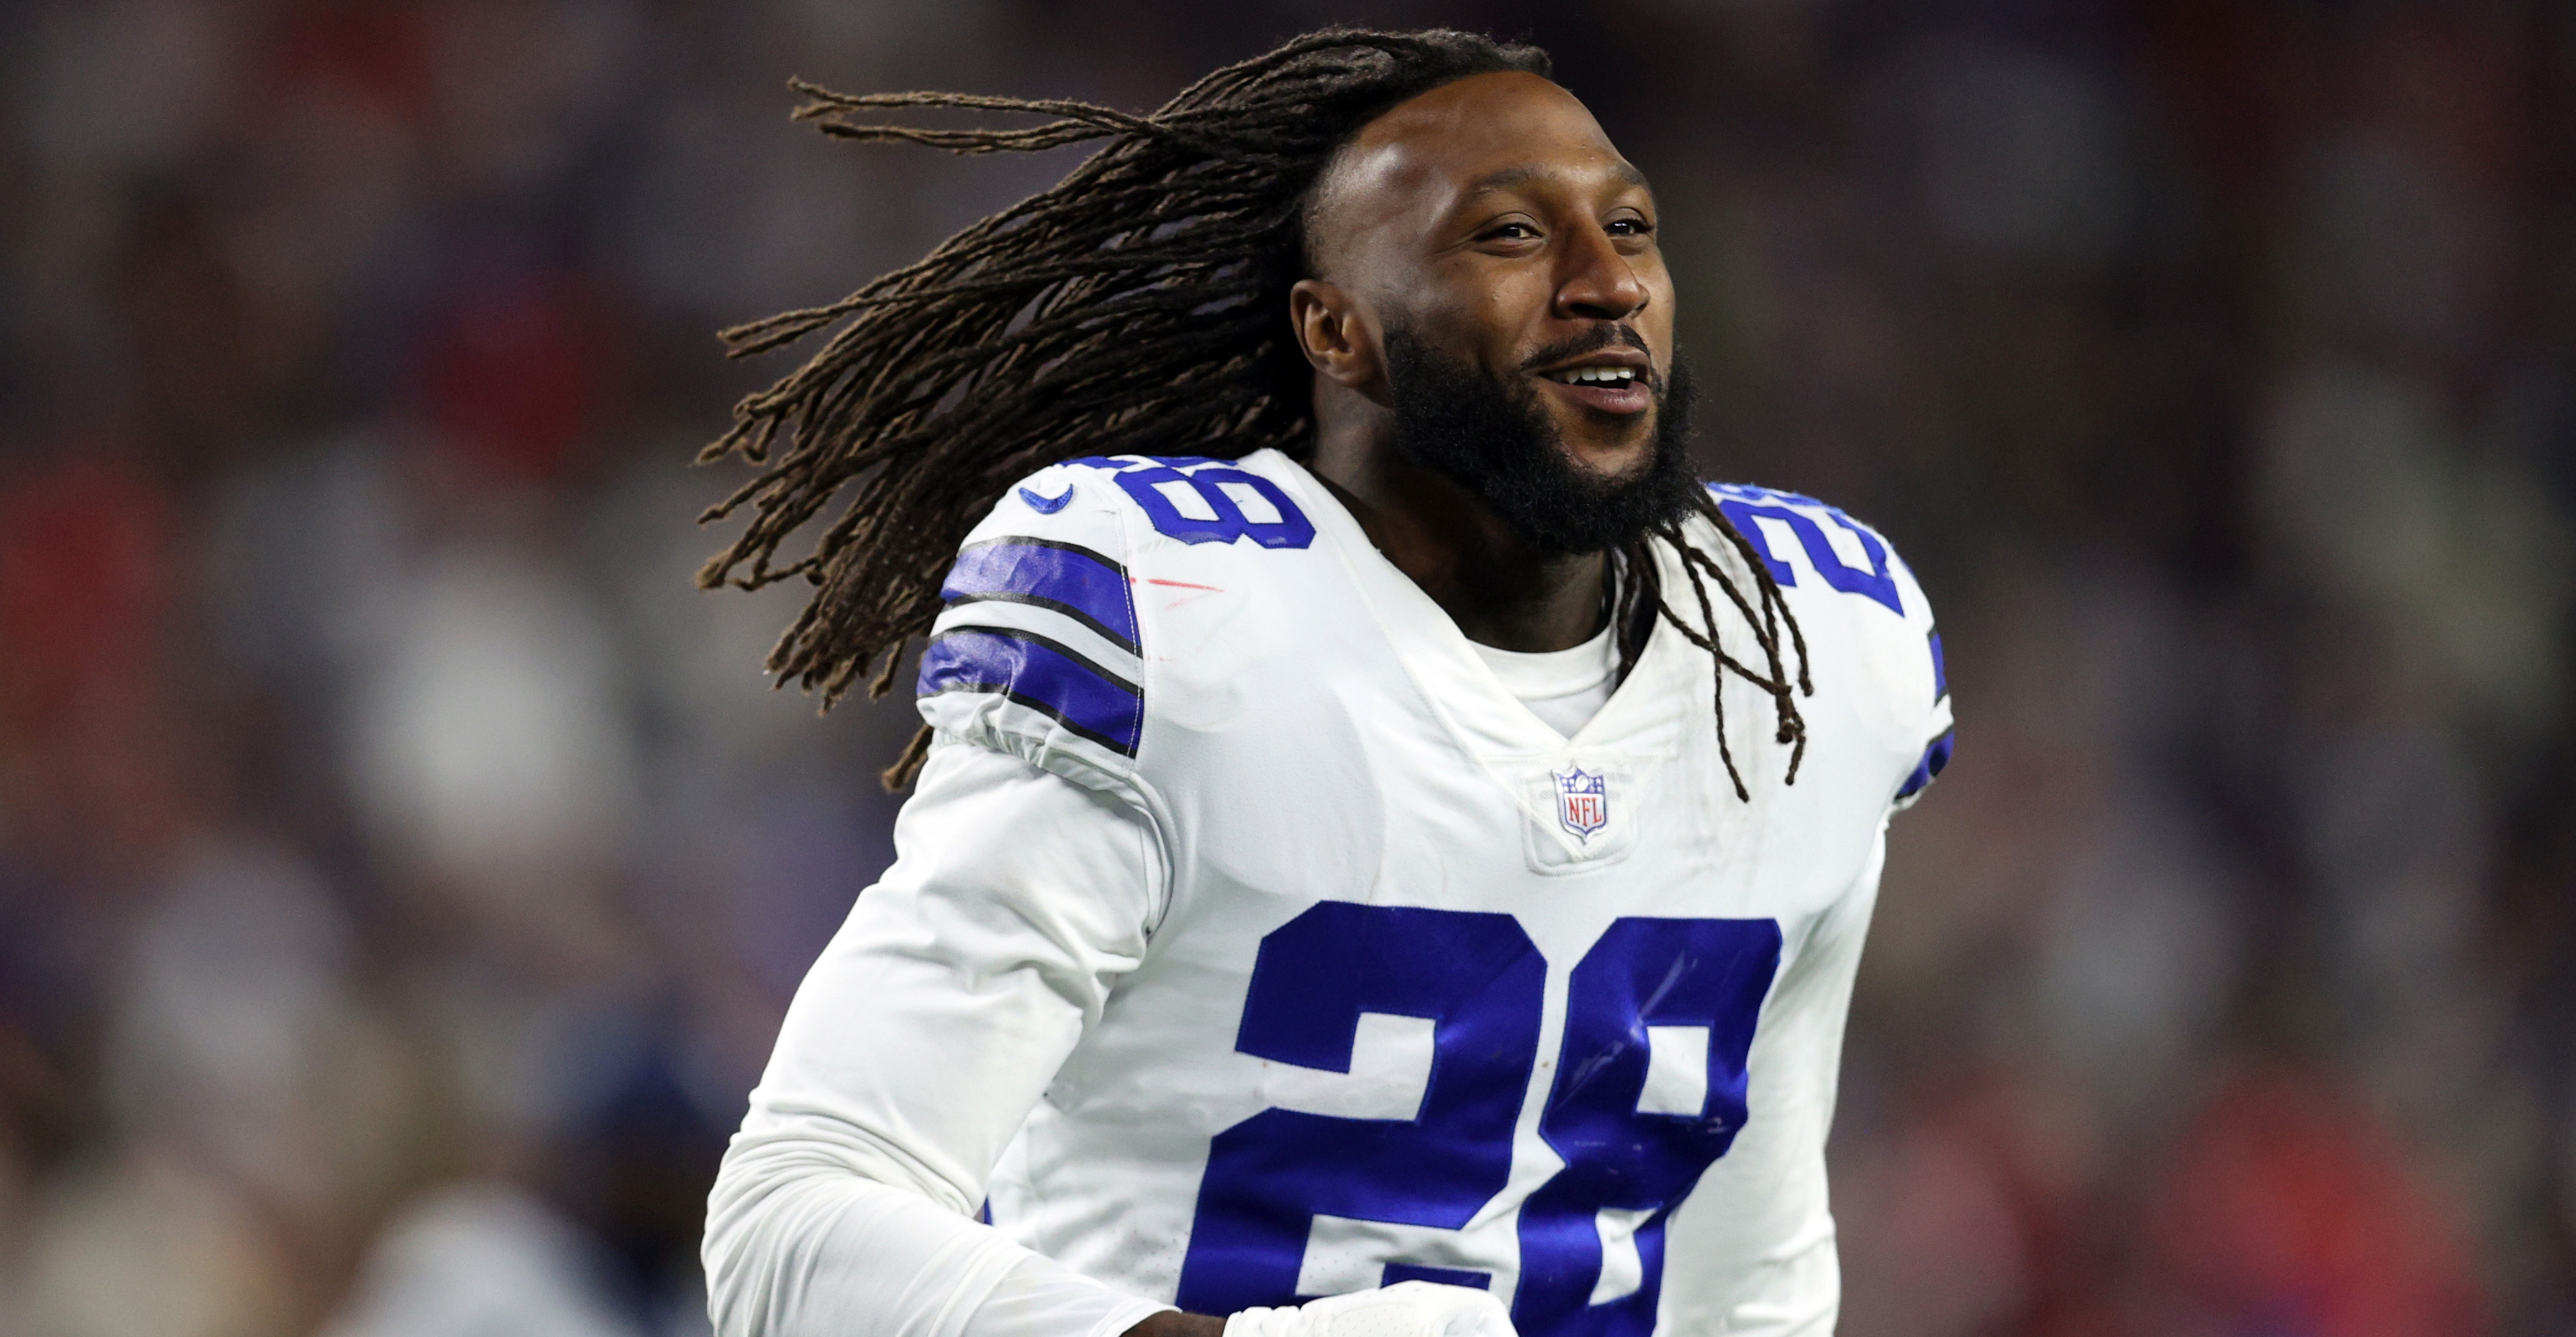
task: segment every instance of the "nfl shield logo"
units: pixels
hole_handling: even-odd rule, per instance
[[[1590,836],[1603,828],[1607,821],[1606,783],[1603,776],[1586,772],[1578,766],[1567,772],[1551,772],[1557,787],[1560,822],[1566,830],[1587,843]]]

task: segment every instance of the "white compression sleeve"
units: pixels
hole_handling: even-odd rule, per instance
[[[978,1337],[1117,1337],[1150,1315],[1168,1310],[1173,1306],[1125,1295],[1042,1257],[1030,1254],[1008,1272],[977,1310],[967,1332]]]
[[[1120,1292],[1033,1253],[974,1219],[991,1166],[1123,973],[1136,965],[1161,902],[1163,875],[1151,825],[1131,808],[1014,759],[967,744],[938,746],[897,825],[898,862],[863,896],[799,989],[741,1131],[731,1143],[711,1196],[704,1252],[714,1330],[723,1337],[1108,1337],[1167,1306]]]

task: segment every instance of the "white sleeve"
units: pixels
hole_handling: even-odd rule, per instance
[[[730,1144],[711,1195],[703,1251],[714,1331],[722,1337],[1112,1337],[1168,1305],[1125,1294],[1032,1252],[977,1219],[991,1167],[1123,973],[1137,965],[1162,904],[1164,876],[1150,820],[1120,801],[981,746],[942,742],[896,824],[897,863],[864,895],[799,988],[741,1130]]]

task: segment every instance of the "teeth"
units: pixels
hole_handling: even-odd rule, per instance
[[[1567,384],[1627,384],[1636,380],[1636,369],[1628,367],[1585,366],[1552,373],[1551,378]]]

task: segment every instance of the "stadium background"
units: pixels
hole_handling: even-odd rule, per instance
[[[903,704],[815,718],[756,669],[796,595],[697,594],[687,577],[717,540],[689,520],[733,475],[682,467],[738,394],[786,368],[723,363],[717,326],[839,294],[1069,165],[832,145],[786,122],[790,73],[852,88],[953,87],[1153,105],[1204,70],[1321,20],[1438,21],[1535,36],[1659,188],[1704,395],[1707,469],[1832,498],[1893,536],[1941,608],[1961,722],[1956,766],[1899,829],[1855,1016],[1833,1164],[1853,1337],[2439,1337],[2576,1332],[2576,775],[2568,729],[2576,498],[2576,8],[2537,1],[1636,0],[1624,5],[801,0],[0,0],[0,1336],[672,1337],[702,1329],[693,1251],[702,1191],[800,970],[891,851],[875,773],[911,725]]]

